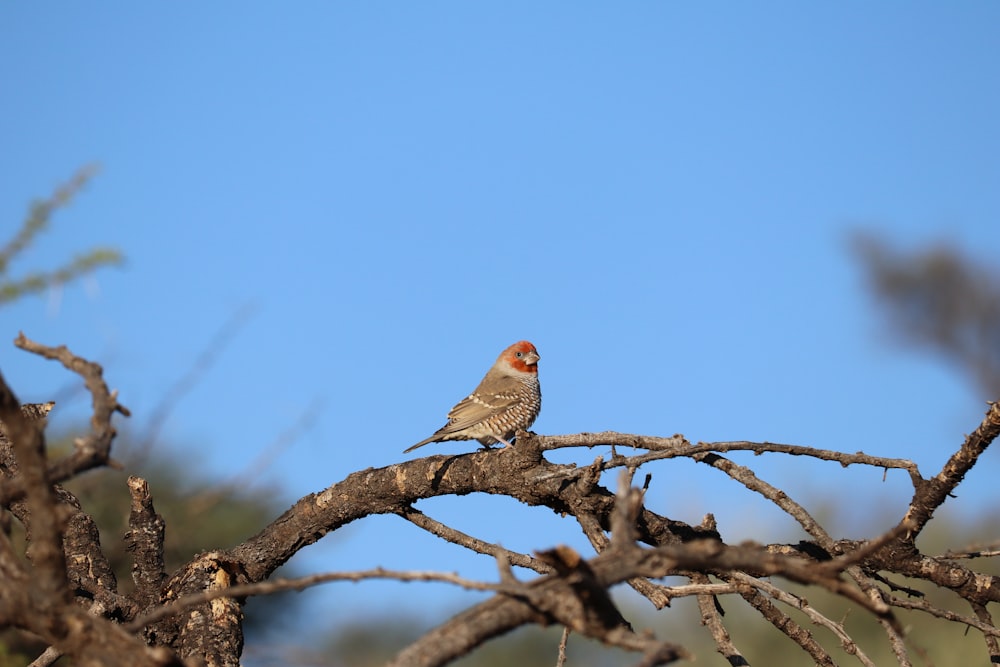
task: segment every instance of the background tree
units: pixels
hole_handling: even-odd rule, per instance
[[[952,362],[989,397],[1000,396],[1000,275],[993,265],[980,262],[945,242],[910,250],[898,248],[877,235],[860,233],[855,235],[853,245],[881,311],[897,340],[925,349]]]

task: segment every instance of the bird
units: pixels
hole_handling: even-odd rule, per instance
[[[516,431],[530,428],[540,412],[541,396],[537,365],[540,357],[534,345],[527,341],[518,341],[504,350],[473,392],[453,407],[447,415],[448,422],[431,436],[406,449],[404,454],[429,443],[456,440],[476,440],[485,447],[500,443],[508,447]]]

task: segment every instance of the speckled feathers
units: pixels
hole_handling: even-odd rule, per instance
[[[516,431],[529,428],[538,416],[541,405],[541,395],[536,363],[541,359],[534,345],[526,341],[519,341],[504,350],[473,392],[452,408],[448,415],[448,423],[428,438],[407,449],[405,453],[431,442],[454,440],[476,440],[485,446],[500,443],[509,444]]]

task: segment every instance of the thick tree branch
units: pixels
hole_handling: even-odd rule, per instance
[[[538,559],[525,554],[514,552],[497,545],[475,538],[435,520],[414,508],[408,506],[400,510],[399,515],[408,521],[432,534],[445,540],[479,553],[489,555],[495,558],[503,557],[508,564],[522,567],[533,570],[538,573],[547,574],[553,571],[551,567]]]
[[[524,624],[560,624],[569,631],[641,654],[638,665],[668,664],[688,655],[681,645],[636,632],[614,604],[608,589],[625,581],[662,610],[678,595],[697,595],[700,615],[730,665],[748,664],[729,634],[715,596],[738,595],[818,664],[833,665],[831,653],[785,609],[795,609],[831,632],[838,643],[864,665],[874,664],[844,628],[816,604],[786,590],[773,577],[832,593],[880,624],[899,665],[908,665],[907,645],[893,609],[912,609],[980,631],[989,656],[999,657],[1000,634],[986,605],[1000,600],[1000,579],[950,558],[923,555],[913,540],[1000,431],[1000,408],[992,403],[985,419],[936,477],[925,481],[911,461],[783,444],[736,441],[692,445],[681,435],[665,438],[615,433],[544,436],[518,432],[516,446],[457,455],[437,455],[352,474],[322,491],[302,498],[258,534],[230,550],[202,553],[171,574],[163,571],[163,526],[144,480],[129,478],[132,505],[126,542],[133,555],[134,594],[122,597],[102,551],[96,527],[76,498],[54,483],[110,461],[114,412],[126,412],[104,382],[100,366],[77,357],[66,349],[41,346],[20,336],[18,346],[59,362],[83,377],[94,399],[91,429],[69,456],[48,465],[40,423],[25,418],[13,392],[0,380],[0,502],[27,527],[32,563],[20,561],[5,533],[0,530],[0,622],[24,628],[54,644],[45,661],[62,652],[81,665],[181,664],[176,656],[223,667],[238,667],[243,639],[243,608],[246,598],[331,581],[376,578],[443,581],[495,595],[446,622],[397,655],[392,665],[440,665],[468,653],[485,641]],[[907,471],[916,489],[908,513],[893,529],[867,540],[836,539],[814,515],[775,485],[722,455],[734,451],[804,456],[841,463]],[[449,542],[496,559],[499,582],[476,582],[448,573],[371,571],[323,574],[291,580],[269,580],[280,564],[327,534],[371,514],[395,514]],[[636,489],[630,479],[644,464],[683,456],[712,465],[793,517],[810,537],[799,544],[727,544],[710,514],[698,527],[653,512],[645,503],[650,476]],[[492,493],[576,519],[597,554],[589,558],[563,546],[547,545],[533,556],[512,552],[429,518],[413,506],[425,497]],[[937,607],[925,599],[905,600],[893,594],[905,576],[951,591],[969,603],[975,615],[961,615]],[[609,446],[611,451],[580,467],[547,461],[544,452],[560,448]],[[605,472],[622,469],[616,492],[600,485]],[[532,570],[527,581],[515,579],[512,563]],[[690,585],[664,586],[663,577],[686,577]]]
[[[41,422],[24,417],[14,394],[0,375],[0,420],[4,424],[3,435],[9,440],[13,458],[6,465],[7,473],[15,475],[10,483],[23,489],[23,514],[27,520],[31,572],[9,571],[14,577],[0,582],[0,613],[8,624],[23,628],[41,637],[61,653],[72,655],[81,667],[93,667],[122,664],[123,659],[138,667],[180,666],[171,652],[163,649],[150,649],[116,625],[91,615],[72,598],[68,568],[64,547],[63,534],[78,535],[79,529],[66,529],[66,523],[73,515],[64,511],[66,497],[61,498],[47,476]],[[113,580],[95,581],[97,587],[112,584]],[[114,590],[103,589],[110,597]]]
[[[134,598],[139,609],[144,613],[159,602],[162,585],[166,575],[164,571],[163,549],[165,533],[165,523],[162,517],[155,511],[147,482],[139,477],[132,476],[127,480],[131,498],[131,509],[129,517],[129,530],[124,537],[127,549],[132,555],[133,560],[132,575],[136,587]]]

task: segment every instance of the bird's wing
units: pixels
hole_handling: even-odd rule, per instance
[[[403,451],[407,453],[421,446],[444,439],[448,436],[462,431],[486,419],[516,402],[517,398],[514,394],[496,394],[484,396],[477,391],[461,401],[448,413],[449,422],[429,437]]]
[[[518,401],[518,396],[513,392],[484,393],[478,390],[458,403],[448,414],[449,423],[438,432],[442,434],[452,433],[463,430],[483,421],[501,412]]]
[[[472,393],[452,408],[448,415],[448,423],[428,438],[410,447],[405,453],[431,442],[452,439],[448,437],[457,434],[469,436],[461,439],[474,439],[473,435],[463,434],[462,432],[508,409],[522,399],[523,389],[517,381],[491,369]]]

